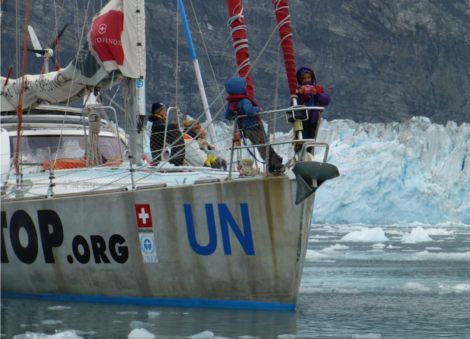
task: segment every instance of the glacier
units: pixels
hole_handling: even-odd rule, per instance
[[[409,224],[415,222],[433,225],[449,222],[454,223],[470,224],[470,124],[464,123],[459,126],[453,122],[448,122],[445,126],[431,123],[428,117],[415,117],[403,123],[358,123],[348,120],[323,121],[319,133],[318,140],[328,142],[331,146],[328,161],[339,168],[341,176],[324,184],[317,192],[313,222],[318,223],[345,224],[359,223],[374,224]]]
[[[330,143],[328,161],[338,167],[341,176],[323,184],[316,193],[313,223],[386,225],[414,223],[432,225],[445,223],[470,224],[470,124],[464,123],[459,126],[454,122],[448,122],[445,126],[433,123],[426,117],[414,117],[404,123],[357,123],[350,120],[329,120],[323,119],[319,130],[318,141]],[[232,128],[221,121],[214,125],[218,138],[222,157],[230,160],[231,134]],[[294,154],[291,146],[284,145],[274,147],[276,151],[287,160]],[[292,139],[293,132],[287,133],[278,132],[270,138],[276,142]],[[322,159],[324,150],[317,147],[315,155],[317,159]],[[149,134],[147,129],[145,152],[149,153]],[[149,130],[152,124],[147,124]],[[249,157],[248,152],[244,156]]]

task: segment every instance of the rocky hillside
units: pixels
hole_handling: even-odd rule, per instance
[[[290,0],[290,6],[297,65],[308,64],[314,67],[319,82],[332,97],[332,102],[325,114],[327,119],[346,118],[359,122],[376,122],[403,121],[412,116],[429,116],[433,122],[442,123],[452,120],[458,123],[470,122],[470,0],[397,0],[392,2],[384,0]],[[147,27],[147,103],[162,101],[170,105],[178,104],[184,112],[197,117],[203,110],[182,26],[176,15],[176,0],[146,1]],[[227,21],[228,13],[224,0],[192,0],[216,79],[212,74],[190,1],[184,0],[185,7],[201,67],[209,101],[215,100],[226,79],[233,75],[236,69]],[[62,9],[62,1],[34,0],[32,4],[30,21],[43,45],[51,41],[55,27],[69,26],[60,43],[62,67],[72,60],[84,31],[88,31],[91,18],[106,1],[90,0],[65,1]],[[278,107],[289,105],[289,97],[283,65],[277,73],[279,39],[276,33],[256,63],[252,74],[257,101],[266,109],[274,108],[276,81],[279,80]],[[14,67],[14,77],[21,67],[16,61],[20,55],[23,38],[25,0],[3,2],[2,33],[1,47],[2,51],[1,73],[5,76],[10,66]],[[270,0],[244,0],[252,64],[259,55],[275,27],[275,19]],[[28,54],[28,73],[37,73],[43,62],[33,54]],[[211,112],[215,115],[224,101],[217,100]],[[175,74],[178,59],[178,96],[176,97]],[[178,57],[176,53],[177,30],[178,34]],[[107,92],[113,96],[114,89]]]

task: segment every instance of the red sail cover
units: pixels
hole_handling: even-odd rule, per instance
[[[279,32],[284,60],[287,76],[289,88],[291,96],[297,98],[297,88],[296,73],[294,53],[292,37],[288,4],[288,0],[271,0],[274,7],[276,15],[277,24],[282,26],[279,27]]]
[[[239,71],[239,77],[246,77],[247,89],[247,94],[249,97],[254,98],[253,86],[251,80],[250,74],[247,73],[250,67],[249,60],[249,53],[247,41],[245,21],[244,19],[243,4],[242,0],[227,0],[228,11],[229,11],[230,24],[232,32],[232,36],[234,43],[234,47],[235,51],[239,47],[245,46],[236,52],[236,60],[238,68],[243,65],[243,67]]]
[[[143,79],[145,75],[146,62],[145,57],[145,23],[144,0],[110,0],[94,18],[90,32],[87,38],[92,53],[107,72],[118,70],[125,76],[132,78]]]

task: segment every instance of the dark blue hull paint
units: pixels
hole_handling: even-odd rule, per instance
[[[2,298],[22,298],[48,300],[57,300],[81,302],[129,305],[152,306],[184,307],[205,308],[240,309],[265,310],[295,311],[296,304],[260,302],[229,300],[199,299],[153,298],[125,297],[100,296],[84,295],[66,295],[42,294],[0,293]]]

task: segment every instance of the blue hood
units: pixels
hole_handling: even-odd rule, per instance
[[[233,77],[226,81],[225,88],[226,92],[230,95],[236,95],[245,94],[246,96],[246,79],[242,77]]]

